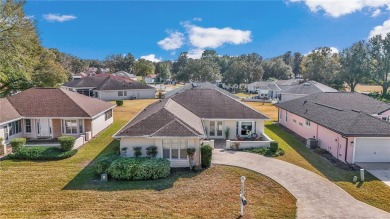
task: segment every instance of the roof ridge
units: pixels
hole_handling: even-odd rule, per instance
[[[313,100],[313,103],[318,105],[332,109],[334,109],[339,111],[343,111],[345,110],[341,109],[331,106],[326,105],[321,103],[315,102]]]
[[[110,76],[107,76],[106,79],[103,80],[96,88],[98,91],[110,78]]]
[[[91,115],[84,110],[81,106],[78,105],[80,104],[78,104],[66,93],[69,92],[69,95],[71,91],[69,91],[65,92],[65,90],[60,88],[57,88],[65,95],[79,108],[90,117],[92,117],[92,115]],[[72,92],[72,94],[76,94],[81,95],[83,94],[79,94],[75,92]]]

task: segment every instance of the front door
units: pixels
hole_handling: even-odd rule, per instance
[[[47,137],[51,136],[50,120],[48,119],[38,119],[37,122],[37,136],[42,137]]]
[[[209,129],[210,127],[209,133],[209,135],[212,139],[212,137],[217,138],[222,138],[223,136],[223,125],[222,121],[210,121],[210,124]]]

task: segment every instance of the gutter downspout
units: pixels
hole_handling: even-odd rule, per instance
[[[347,151],[348,147],[348,138],[347,138],[343,136],[342,137],[346,140],[345,151],[345,158],[344,159],[345,163],[349,164],[347,161],[347,153],[348,149]]]

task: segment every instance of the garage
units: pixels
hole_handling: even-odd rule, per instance
[[[354,163],[361,162],[390,162],[390,138],[356,138],[355,143],[355,150]]]

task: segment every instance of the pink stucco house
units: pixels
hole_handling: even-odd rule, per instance
[[[362,94],[354,93],[335,93],[320,93],[277,104],[279,111],[279,123],[299,135],[305,138],[313,138],[318,139],[319,147],[328,150],[333,156],[346,163],[369,162],[390,162],[390,125],[389,121],[390,111],[390,105],[374,99]]]

